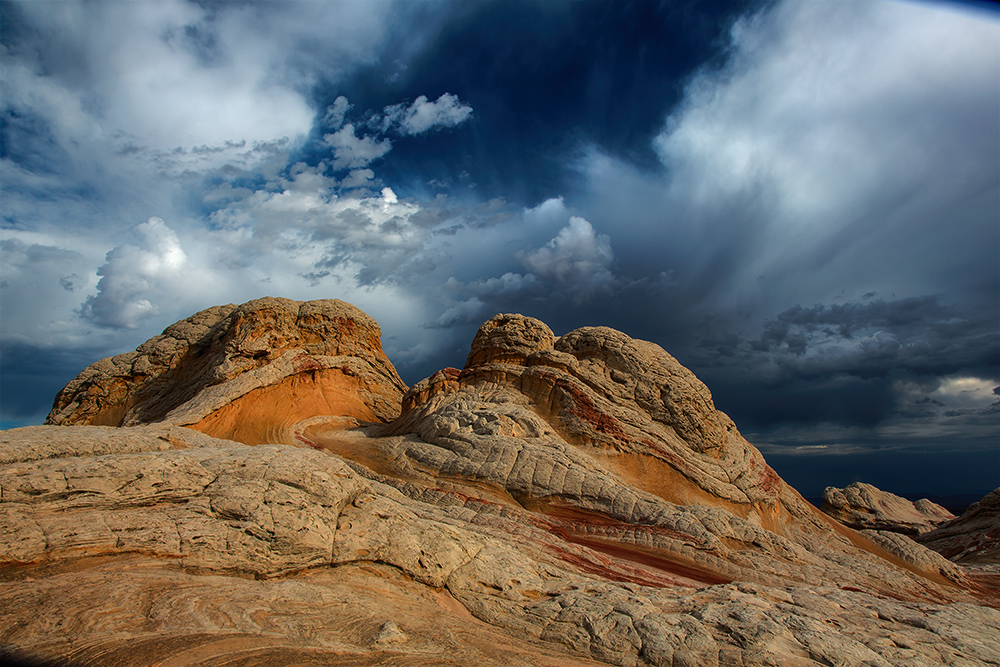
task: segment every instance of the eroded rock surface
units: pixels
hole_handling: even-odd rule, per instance
[[[933,530],[919,536],[918,541],[956,562],[965,563],[1000,564],[1000,487],[970,507],[959,517]]]
[[[415,385],[404,398],[402,417],[380,431],[376,444],[384,476],[418,487],[445,488],[482,497],[486,488],[497,499],[534,511],[576,543],[643,563],[649,569],[703,584],[745,580],[776,586],[792,582],[815,585],[836,581],[886,593],[947,598],[959,571],[944,572],[928,559],[899,556],[872,538],[842,528],[802,499],[765,462],[759,451],[742,437],[731,420],[715,408],[707,387],[660,347],[604,327],[585,327],[558,338],[540,321],[517,315],[500,315],[485,323],[475,339],[464,370],[446,369]]]
[[[560,538],[529,510],[453,496],[451,503],[417,501],[328,453],[287,446],[247,446],[153,426],[124,428],[88,455],[86,442],[99,442],[111,429],[92,427],[32,427],[3,433],[0,508],[4,526],[0,597],[0,650],[89,665],[155,665],[229,664],[238,655],[243,665],[301,664],[502,665],[614,664],[619,665],[894,665],[993,664],[1000,653],[1000,611],[967,602],[943,605],[889,598],[848,587],[671,581],[649,568],[646,584],[628,580],[629,562]],[[635,563],[631,573],[642,577],[643,568]]]
[[[874,530],[894,532],[914,536],[929,531],[942,524],[955,518],[953,514],[943,507],[926,499],[921,499],[914,502],[862,482],[856,482],[843,489],[828,486],[824,491],[822,510],[847,526],[860,530]]]
[[[297,423],[317,415],[341,415],[372,421],[389,421],[398,415],[400,398],[406,387],[381,349],[379,324],[356,307],[339,300],[297,301],[267,297],[243,304],[212,307],[174,324],[135,350],[99,361],[86,368],[59,393],[46,423],[60,425],[104,425],[123,426],[159,422],[189,426],[209,434],[254,444],[289,441]]]
[[[708,389],[660,347],[603,327],[587,327],[557,338],[541,321],[516,315],[496,316],[475,337],[465,369],[443,369],[406,392],[378,346],[377,327],[341,302],[262,301],[210,310],[190,319],[199,334],[168,333],[176,360],[151,341],[106,369],[91,367],[61,393],[52,421],[97,423],[120,412],[115,422],[153,425],[31,427],[0,433],[0,578],[0,649],[91,665],[353,664],[444,665],[1000,665],[1000,617],[992,596],[952,563],[897,533],[850,530],[814,508],[788,487],[713,403]],[[356,374],[318,374],[313,386],[343,388],[343,401],[327,390],[328,403],[301,401],[308,370],[282,375],[290,349],[334,370],[333,358]],[[129,382],[148,363],[162,370]],[[266,400],[245,398],[268,389]]]

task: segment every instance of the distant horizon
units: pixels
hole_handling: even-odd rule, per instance
[[[892,492],[942,494],[1000,487],[1000,4],[984,2],[877,0],[869,2],[578,0],[401,0],[230,3],[160,0],[143,3],[0,0],[0,425],[41,424],[57,391],[91,362],[133,349],[177,320],[212,305],[243,302],[268,294],[296,299],[340,298],[378,320],[386,353],[410,385],[440,368],[462,364],[477,327],[496,312],[522,312],[561,332],[601,324],[659,345],[702,379],[722,409],[786,480],[807,496],[860,479]]]

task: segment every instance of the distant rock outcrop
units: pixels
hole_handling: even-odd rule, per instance
[[[922,544],[938,552],[955,562],[982,564],[1000,564],[1000,487],[970,507],[959,517],[919,536],[917,540]]]
[[[872,485],[860,482],[856,482],[843,489],[828,487],[824,490],[822,510],[845,525],[858,530],[874,530],[894,532],[913,536],[926,532],[943,523],[955,518],[953,514],[943,507],[926,499],[921,499],[914,502],[888,492],[883,491]]]
[[[377,324],[348,304],[267,299],[201,312],[130,353],[94,364],[59,394],[51,423],[135,426],[41,426],[0,432],[0,657],[20,653],[90,665],[216,664],[625,665],[848,665],[993,664],[1000,653],[1000,616],[990,592],[972,585],[962,569],[900,534],[850,530],[808,504],[778,476],[713,403],[707,387],[661,348],[611,329],[587,326],[557,338],[540,320],[501,314],[482,325],[463,369],[443,369],[407,391],[380,349]]]
[[[378,323],[356,307],[339,300],[297,302],[288,299],[263,298],[238,306],[231,305],[209,308],[171,326],[133,351],[93,363],[59,393],[46,424],[126,426],[160,422],[190,426],[207,434],[253,444],[288,441],[297,423],[317,415],[339,415],[370,421],[389,421],[398,415],[400,399],[406,387],[382,351]]]

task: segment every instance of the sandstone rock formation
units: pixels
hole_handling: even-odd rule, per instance
[[[1000,564],[1000,487],[970,507],[959,517],[919,536],[918,541],[956,562],[969,563]]]
[[[123,426],[159,422],[188,426],[209,434],[253,444],[288,441],[297,423],[316,415],[341,415],[372,421],[388,421],[398,415],[400,398],[406,387],[381,349],[379,324],[356,307],[338,300],[296,302],[288,299],[264,298],[243,304],[211,307],[175,324],[133,351],[93,363],[59,393],[46,423],[57,425],[106,425]]]
[[[822,510],[845,525],[860,530],[876,530],[894,532],[909,535],[918,535],[955,518],[953,514],[941,506],[926,499],[921,499],[914,502],[862,482],[856,482],[843,489],[828,487],[824,490]]]
[[[568,664],[665,665],[876,665],[993,664],[1000,651],[1000,612],[968,602],[937,605],[864,592],[852,586],[729,584],[675,581],[656,570],[564,540],[531,512],[471,498],[448,503],[416,501],[324,452],[286,446],[249,447],[176,428],[153,426],[113,429],[106,427],[32,427],[5,432],[0,442],[3,527],[0,602],[0,655],[12,651],[84,665],[180,665],[241,664],[564,665]]]
[[[0,433],[0,657],[15,652],[91,665],[351,664],[446,665],[875,665],[1000,664],[1000,617],[992,592],[977,586],[962,569],[899,534],[851,530],[812,507],[782,480],[714,405],[707,388],[660,347],[609,329],[591,326],[557,337],[539,320],[504,314],[483,324],[463,369],[443,369],[406,392],[378,345],[377,325],[347,304],[263,300],[204,312],[187,321],[201,334],[165,333],[172,356],[152,340],[134,353],[90,366],[60,394],[50,421],[65,424],[124,423],[149,425],[31,427]],[[306,355],[331,373],[296,372],[287,355]]]
[[[494,496],[538,513],[572,541],[654,566],[658,570],[708,584],[736,580],[771,584],[849,581],[869,589],[924,595],[925,577],[941,575],[912,562],[905,564],[920,577],[888,572],[885,548],[857,533],[844,531],[788,487],[738,431],[730,419],[715,409],[708,389],[660,347],[603,327],[585,327],[556,339],[543,322],[515,315],[500,315],[485,323],[475,338],[464,370],[446,369],[411,388],[404,398],[401,418],[378,431],[379,459],[393,464],[379,472],[423,488],[451,487],[463,494],[481,495],[485,486]],[[853,554],[850,572],[839,563],[843,549]]]

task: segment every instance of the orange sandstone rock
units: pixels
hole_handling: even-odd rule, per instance
[[[251,444],[288,441],[297,423],[319,415],[346,416],[368,421],[390,421],[398,415],[401,397],[406,387],[381,349],[379,324],[354,306],[338,300],[297,302],[286,299],[263,298],[238,306],[220,306],[207,309],[173,325],[132,352],[97,361],[82,372],[59,393],[46,423],[57,425],[81,424],[122,426],[160,422],[189,426],[214,436],[230,438]]]

